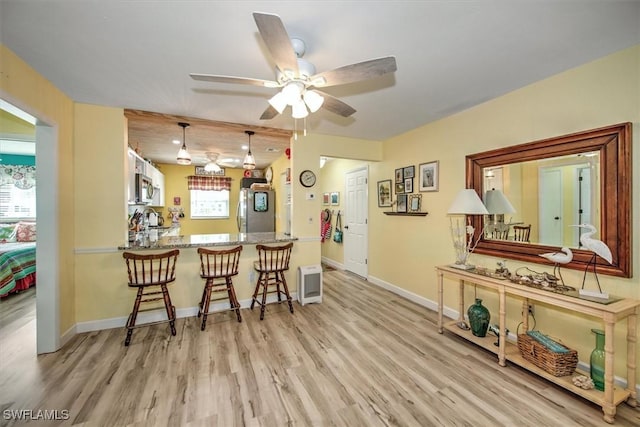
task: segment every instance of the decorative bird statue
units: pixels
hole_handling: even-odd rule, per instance
[[[581,294],[584,289],[584,285],[587,271],[588,271],[589,265],[593,264],[593,270],[601,296],[608,298],[608,294],[603,294],[599,282],[596,270],[596,255],[597,255],[606,260],[610,264],[612,264],[612,253],[608,246],[600,240],[591,237],[596,233],[596,229],[592,224],[584,224],[569,225],[573,227],[585,228],[587,231],[581,234],[579,239],[582,246],[593,252],[593,255],[587,264],[584,273]]]
[[[564,281],[560,269],[560,264],[566,264],[572,261],[573,257],[573,253],[570,249],[566,247],[562,247],[559,252],[555,252],[540,254],[538,255],[553,262],[554,262],[554,266],[553,275],[556,276],[556,270],[557,272],[557,277],[559,277],[562,284],[564,285]]]

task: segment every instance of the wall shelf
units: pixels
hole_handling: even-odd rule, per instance
[[[395,216],[425,216],[429,213],[427,212],[382,212],[386,215]]]

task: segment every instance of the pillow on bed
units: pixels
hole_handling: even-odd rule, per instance
[[[16,223],[12,224],[0,224],[0,243],[16,242]]]
[[[36,241],[36,222],[19,222],[16,227],[16,242],[32,242]]]

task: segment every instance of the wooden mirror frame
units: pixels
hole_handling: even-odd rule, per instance
[[[611,249],[613,260],[611,265],[597,256],[597,269],[599,273],[623,277],[632,277],[631,182],[631,122],[615,125],[493,150],[466,156],[466,187],[475,189],[482,199],[483,191],[483,169],[514,163],[588,152],[598,151],[600,156],[600,208],[601,216],[599,236]],[[483,216],[471,216],[475,231],[474,240],[480,239],[473,252],[503,258],[507,258],[536,263],[549,264],[551,263],[538,255],[544,253],[558,251],[560,247],[486,239],[482,236],[483,224]],[[584,270],[592,256],[592,251],[574,249],[572,262],[563,266],[571,269]]]

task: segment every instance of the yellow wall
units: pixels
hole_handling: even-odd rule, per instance
[[[380,210],[370,208],[369,275],[437,302],[435,265],[451,263],[455,258],[449,232],[449,222],[446,212],[455,194],[465,186],[465,155],[628,121],[633,122],[633,167],[637,171],[640,166],[640,122],[640,45],[631,48],[531,85],[468,110],[403,134],[384,142],[384,163],[371,165],[370,194],[376,181],[393,177],[393,167],[420,161],[440,160],[440,190],[434,193],[423,193],[423,203],[429,214],[424,221],[416,221],[412,218],[383,216]],[[536,310],[537,327],[542,331],[561,338],[569,345],[578,350],[581,360],[586,360],[595,343],[589,328],[602,326],[590,318],[575,316],[539,305]],[[637,278],[619,278],[600,275],[600,283],[607,292],[625,297],[640,298],[640,289]],[[507,326],[512,332],[517,330],[520,314],[520,301],[509,300]],[[634,226],[633,247],[633,268],[637,276],[640,266],[639,247],[640,231]],[[497,300],[495,296],[478,288],[478,296],[484,299],[495,319],[497,315]],[[456,309],[456,284],[448,281],[444,304]],[[566,282],[579,285],[583,279],[580,271],[564,270],[563,275]],[[494,268],[498,259],[479,255],[471,255],[472,262]],[[640,198],[633,197],[633,224],[640,223]],[[625,325],[618,325],[615,344],[624,349]],[[624,376],[624,350],[617,353],[616,374]],[[632,185],[636,194],[640,184],[640,174],[635,172]],[[517,261],[507,261],[507,267],[514,269],[527,264]],[[528,264],[533,270],[550,270],[538,264]],[[472,301],[473,289],[467,292],[467,301]],[[640,366],[640,353],[636,365]]]
[[[56,195],[57,201],[57,216],[58,239],[55,243],[59,263],[57,280],[59,284],[60,314],[59,324],[61,331],[65,331],[74,325],[76,320],[75,316],[76,300],[74,296],[74,282],[73,278],[74,260],[73,252],[75,235],[74,220],[76,215],[74,207],[75,194],[74,189],[75,181],[74,172],[75,162],[73,148],[74,105],[72,100],[54,86],[3,45],[0,46],[0,96],[9,102],[39,119],[38,125],[52,126],[57,137],[58,151],[56,160],[58,164],[57,178],[59,191]],[[53,213],[54,206],[37,206],[39,216]],[[53,160],[49,159],[37,158],[36,165]]]
[[[3,110],[0,110],[0,133],[4,136],[8,134],[13,136],[18,135],[35,139],[35,127],[31,124]]]

